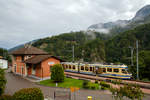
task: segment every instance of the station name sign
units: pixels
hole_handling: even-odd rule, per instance
[[[56,63],[53,62],[48,62],[48,65],[52,65]]]

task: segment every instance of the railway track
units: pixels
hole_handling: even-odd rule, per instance
[[[65,72],[65,75],[69,77],[77,78],[78,79],[84,79],[89,80],[93,81],[91,80],[95,81],[93,80],[105,81],[111,83],[112,80],[115,80],[113,78],[109,78],[103,77],[94,76],[82,74],[77,73]],[[140,85],[140,87],[144,93],[150,94],[150,82],[146,82],[131,80],[123,80],[122,79],[121,84],[137,84],[139,87]]]

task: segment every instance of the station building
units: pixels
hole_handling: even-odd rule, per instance
[[[57,57],[50,55],[46,52],[42,50],[32,46],[23,46],[25,47],[16,50],[12,52],[11,51],[12,63],[12,72],[19,75],[33,77],[33,78],[42,79],[46,79],[50,78],[51,71],[51,67],[55,64],[60,64],[60,63],[62,60]]]

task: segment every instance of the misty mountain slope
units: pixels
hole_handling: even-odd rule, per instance
[[[138,11],[137,12],[135,16],[130,20],[118,20],[113,22],[101,23],[95,24],[88,27],[88,30],[92,30],[101,32],[106,33],[110,33],[111,35],[115,35],[121,32],[123,32],[130,29],[134,28],[140,25],[145,24],[150,22],[150,5],[146,5],[148,6],[145,6]]]
[[[136,46],[136,40],[139,40],[139,51],[146,50],[150,51],[150,24],[143,24],[145,25],[141,25],[131,30],[129,30],[119,34],[106,42],[106,58],[108,61],[109,62],[120,62],[129,63],[130,59],[126,59],[129,57],[130,57],[130,51],[129,47],[133,47],[135,50]]]
[[[91,33],[96,35],[93,36],[89,35],[85,32],[83,31],[79,31],[81,32],[76,32],[66,33],[56,36],[44,38],[45,39],[40,39],[32,45],[34,46],[42,49],[50,53],[51,55],[58,56],[63,59],[67,61],[72,61],[72,47],[74,44],[75,48],[75,60],[77,61],[81,59],[84,59],[84,61],[94,62],[95,61],[104,62],[105,58],[104,43],[103,39],[104,40],[106,40],[107,37],[103,34],[102,34],[95,32]]]
[[[137,12],[135,16],[132,20],[133,21],[143,20],[148,16],[150,15],[150,5],[147,5],[145,6],[138,11]]]

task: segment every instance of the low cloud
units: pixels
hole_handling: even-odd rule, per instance
[[[146,0],[110,0],[58,0],[0,0],[0,47],[7,48],[11,48],[15,46],[32,40],[49,36],[55,35],[66,32],[74,31],[85,30],[91,25],[97,23],[103,22],[114,21],[120,19],[131,19],[134,15],[137,10],[149,3],[150,3],[150,1]]]

